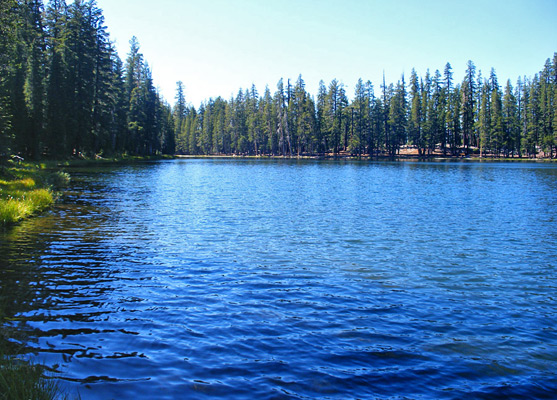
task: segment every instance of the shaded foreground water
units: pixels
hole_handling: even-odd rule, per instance
[[[5,325],[25,331],[30,358],[47,364],[70,390],[78,391],[83,399],[175,399],[232,398],[236,399],[461,398],[553,398],[557,392],[557,169],[555,165],[514,163],[388,163],[269,160],[216,160],[204,159],[72,171],[73,184],[53,211],[0,234],[0,283],[11,299],[4,307],[10,319]]]

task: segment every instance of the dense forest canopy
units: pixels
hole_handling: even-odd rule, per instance
[[[150,155],[158,153],[174,153],[174,126],[171,106],[163,101],[155,89],[149,67],[140,52],[138,41],[134,38],[130,41],[131,47],[125,63],[120,60],[109,37],[102,13],[94,0],[77,0],[69,5],[63,0],[49,0],[46,7],[41,0],[1,0],[0,5],[0,67],[1,71],[0,92],[0,154],[18,153],[28,157],[64,157],[85,154],[128,154]]]
[[[396,156],[403,147],[412,147],[421,155],[435,154],[458,155],[474,153],[493,156],[557,157],[557,52],[533,78],[519,78],[514,85],[509,81],[500,84],[493,68],[486,77],[469,61],[460,82],[448,62],[442,70],[420,76],[413,70],[409,77],[402,76],[396,83],[357,81],[351,101],[342,82],[334,79],[327,85],[321,81],[315,97],[307,91],[301,74],[295,82],[280,80],[272,93],[268,87],[260,94],[254,85],[227,100],[220,97],[206,101],[197,108],[187,104],[183,82],[178,82],[174,107],[170,105],[155,90],[150,68],[141,53],[138,40],[132,37],[126,61],[122,62],[112,44],[101,11],[94,0],[76,0],[69,5],[63,0],[50,0],[45,4],[40,0],[1,0],[0,5],[0,155],[18,154],[32,158],[129,154],[146,155],[179,153],[197,155],[224,154],[298,156],[313,154],[387,155]]]

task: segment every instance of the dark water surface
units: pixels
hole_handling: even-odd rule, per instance
[[[0,234],[0,283],[13,299],[5,308],[10,318],[6,326],[25,330],[31,358],[46,363],[70,390],[79,392],[83,399],[194,399],[217,398],[245,399],[496,398],[557,398],[557,166],[553,164],[503,163],[399,163],[203,159],[71,171],[74,181],[61,202],[50,212]]]

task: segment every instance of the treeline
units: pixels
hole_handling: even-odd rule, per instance
[[[0,0],[0,155],[18,154],[34,158],[46,156],[56,157],[124,153],[147,155],[159,153],[174,153],[174,126],[171,107],[161,99],[154,87],[150,69],[139,51],[137,39],[132,39],[130,52],[125,64],[121,61],[110,40],[101,10],[97,6],[95,0],[77,0],[68,6],[64,0],[50,0],[45,7],[41,0]]]
[[[557,52],[552,61],[548,59],[542,71],[531,79],[519,79],[514,87],[508,80],[502,89],[494,70],[485,78],[469,60],[462,83],[454,83],[452,66],[447,62],[442,74],[439,70],[421,77],[413,70],[407,83],[404,76],[395,84],[381,84],[377,95],[372,82],[360,80],[356,84],[353,99],[349,101],[344,85],[335,78],[327,87],[321,80],[316,99],[310,95],[301,76],[293,83],[280,80],[273,94],[267,87],[261,96],[254,85],[228,100],[219,97],[204,103],[197,109],[185,105],[182,82],[178,83],[175,112],[177,152],[185,154],[229,154],[297,156],[315,154],[387,155],[392,156],[398,155],[402,146],[410,146],[420,155],[436,154],[461,155],[476,153],[480,155],[512,157],[557,156]]]
[[[280,80],[274,93],[267,87],[261,95],[254,85],[227,100],[220,97],[206,101],[198,109],[186,103],[183,83],[179,82],[174,107],[165,102],[155,89],[149,66],[142,57],[137,39],[132,38],[126,62],[122,62],[110,40],[102,13],[94,0],[76,0],[69,5],[63,0],[49,0],[46,6],[39,0],[0,0],[0,157],[16,154],[34,158],[125,154],[227,154],[295,156],[319,154],[383,155],[396,156],[403,147],[411,146],[420,155],[436,154],[455,155],[475,153],[488,156],[540,156],[557,157],[557,52],[533,78],[520,78],[513,87],[509,80],[501,87],[494,70],[485,78],[469,61],[461,83],[455,82],[451,65],[447,63],[442,74],[439,69],[420,78],[414,70],[408,80],[403,76],[396,84],[381,82],[377,91],[370,81],[358,80],[351,101],[343,84],[335,79],[328,84],[320,82],[316,98],[309,93],[301,76],[294,82]]]

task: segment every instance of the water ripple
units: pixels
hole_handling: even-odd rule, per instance
[[[349,398],[550,398],[557,391],[556,280],[557,232],[551,217],[557,210],[554,166],[534,164],[429,163],[361,163],[355,162],[186,160],[97,170],[77,170],[63,202],[45,216],[28,221],[1,235],[1,290],[10,289],[6,325],[27,334],[18,339],[83,399],[124,398],[344,399]]]

